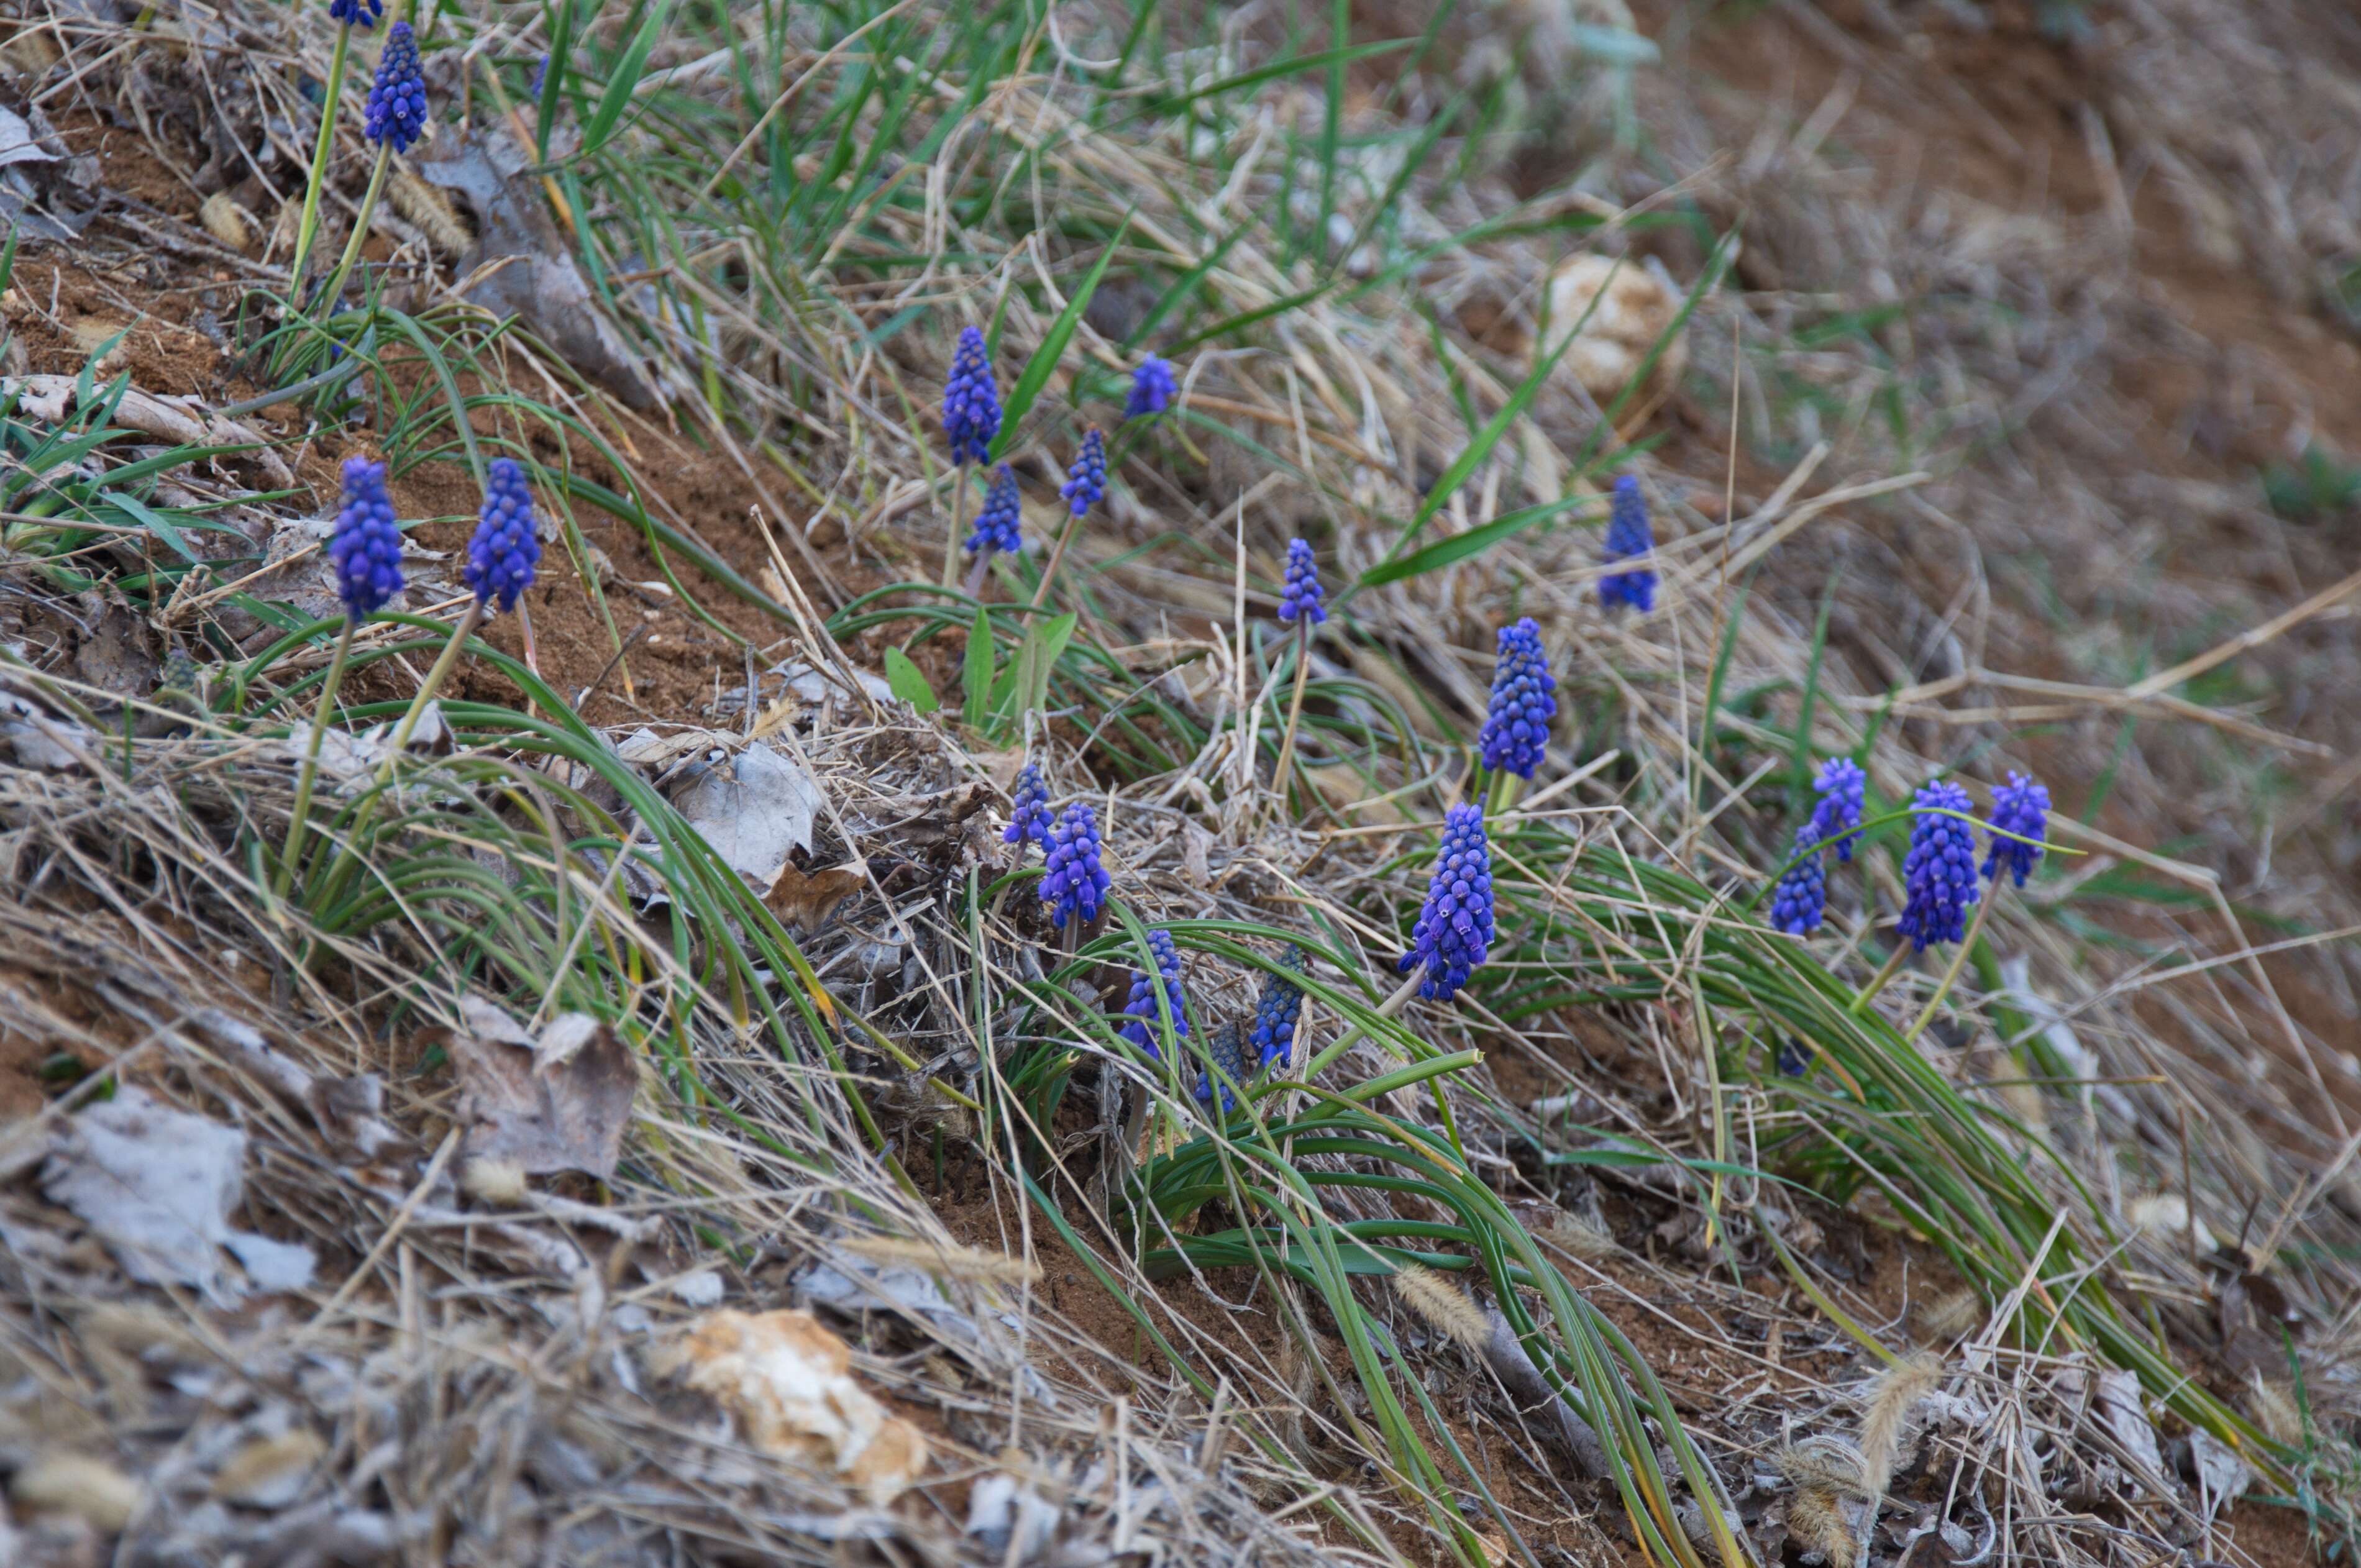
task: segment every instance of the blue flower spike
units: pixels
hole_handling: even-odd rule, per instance
[[[401,593],[405,583],[400,566],[401,537],[392,503],[386,489],[386,465],[356,455],[343,464],[341,500],[328,551],[335,571],[338,594],[352,622],[362,621]]]
[[[963,546],[967,554],[980,558],[993,552],[1014,554],[1023,549],[1020,487],[1007,465],[1001,466]]]
[[[390,28],[367,103],[363,132],[368,139],[390,147],[394,153],[403,153],[423,135],[427,121],[426,91],[413,32],[408,21],[396,20]]]
[[[1067,499],[1071,515],[1078,518],[1083,515],[1104,496],[1107,483],[1104,438],[1101,430],[1094,425],[1085,433],[1067,479],[1060,488],[1060,495]]]
[[[1995,881],[2004,871],[2013,875],[2015,886],[2022,888],[2036,861],[2043,857],[2050,797],[2047,788],[2026,775],[2011,771],[2007,783],[1994,790],[1988,853],[1981,870],[1983,877]]]
[[[362,31],[369,31],[382,16],[382,0],[330,0],[329,14],[333,20]]]
[[[467,559],[462,569],[463,582],[488,609],[512,610],[520,595],[533,584],[541,554],[530,488],[522,466],[504,456],[489,464],[480,520],[467,547]]]
[[[1149,353],[1134,372],[1125,408],[1125,418],[1133,419],[1160,414],[1168,409],[1177,390],[1174,368],[1169,361]]]
[[[1620,475],[1613,485],[1609,523],[1605,537],[1605,558],[1609,565],[1644,560],[1653,554],[1653,538],[1647,506],[1635,476]],[[1610,609],[1621,603],[1645,614],[1653,609],[1658,576],[1653,568],[1642,565],[1607,575],[1598,585],[1603,606]]]
[[[1122,1037],[1145,1052],[1150,1060],[1162,1060],[1159,1041],[1161,1032],[1156,988],[1160,981],[1176,1040],[1188,1035],[1180,956],[1171,936],[1159,927],[1148,932],[1148,944],[1157,967],[1156,977],[1135,970],[1124,1014],[1127,1020],[1119,1032]]]
[[[1012,818],[1004,832],[1005,844],[1048,843],[1053,818],[1049,804],[1049,792],[1037,763],[1028,761],[1021,767],[1013,794]]]
[[[1053,925],[1062,928],[1071,916],[1088,923],[1099,916],[1111,882],[1103,866],[1101,838],[1093,809],[1086,802],[1072,802],[1051,825],[1046,843],[1047,872],[1040,884],[1042,900],[1049,910]]]
[[[1972,828],[1966,818],[1972,806],[1963,788],[1938,779],[1921,787],[1914,797],[1913,809],[1917,814],[1905,863],[1905,905],[1897,928],[1921,952],[1930,944],[1960,941],[1963,938],[1967,908],[1979,899],[1979,888]]]
[[[1236,1094],[1231,1084],[1245,1085],[1252,1073],[1244,1033],[1235,1022],[1216,1027],[1207,1041],[1209,1055],[1227,1081],[1209,1070],[1200,1069],[1195,1093],[1200,1103],[1211,1107],[1218,1095],[1220,1113],[1225,1116],[1235,1107]]]
[[[1278,620],[1284,624],[1293,624],[1301,619],[1307,627],[1323,623],[1328,618],[1323,603],[1324,592],[1319,578],[1317,564],[1312,546],[1301,537],[1290,540],[1288,550]]]
[[[1304,993],[1301,986],[1281,973],[1267,973],[1259,994],[1251,1037],[1258,1068],[1270,1069],[1276,1064],[1284,1067],[1291,1052],[1300,1022]],[[1306,959],[1301,948],[1290,943],[1279,957],[1282,969],[1301,974],[1306,970]]]
[[[983,331],[972,324],[961,332],[945,391],[942,409],[944,427],[954,464],[988,461],[990,445],[1001,429],[1003,411]]]
[[[1818,798],[1807,827],[1814,841],[1826,845],[1832,841],[1839,861],[1850,861],[1863,810],[1865,795],[1865,775],[1859,765],[1847,757],[1834,757],[1825,762],[1812,786]]]
[[[1798,828],[1794,843],[1794,853],[1799,857],[1781,878],[1773,893],[1772,925],[1778,930],[1799,937],[1810,935],[1821,924],[1825,911],[1827,886],[1822,841],[1813,823],[1808,821]]]
[[[1550,673],[1538,626],[1531,618],[1523,618],[1498,633],[1498,659],[1486,720],[1479,734],[1480,759],[1487,770],[1506,771],[1529,781],[1544,755],[1551,724],[1557,710],[1554,676]]]
[[[1423,965],[1420,994],[1431,1000],[1449,1000],[1486,959],[1494,933],[1494,898],[1488,846],[1481,807],[1474,804],[1461,804],[1449,808],[1427,897],[1413,929],[1411,949],[1398,964],[1401,973]]]

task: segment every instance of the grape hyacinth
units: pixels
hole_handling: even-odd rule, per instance
[[[1449,1000],[1486,959],[1494,931],[1494,900],[1488,846],[1481,808],[1473,803],[1452,806],[1446,816],[1441,846],[1424,905],[1413,929],[1412,948],[1397,966],[1405,974],[1418,964],[1425,969],[1419,993],[1431,1000]]]
[[[1995,789],[1993,811],[1988,825],[1993,830],[1981,874],[1994,881],[2004,870],[2012,872],[2015,885],[2022,888],[2034,864],[2042,858],[2050,798],[2047,788],[2026,775],[2011,771],[2006,784]],[[2006,838],[2003,834],[2015,834],[2022,838]]]
[[[370,140],[387,146],[395,153],[404,153],[423,133],[427,119],[426,92],[412,28],[407,21],[398,19],[390,27],[367,104],[363,134]]]
[[[335,570],[338,593],[353,623],[360,622],[402,591],[404,581],[399,564],[402,542],[394,510],[385,486],[386,465],[356,455],[343,464],[341,502],[328,551]]]
[[[1267,973],[1259,994],[1251,1036],[1258,1066],[1267,1069],[1276,1063],[1284,1064],[1290,1052],[1301,1015],[1303,995],[1301,986],[1282,974]],[[1291,944],[1283,949],[1279,959],[1282,968],[1301,974],[1305,969],[1305,958],[1301,948]]]
[[[370,30],[382,15],[382,0],[330,0],[329,14],[333,20],[362,31]]]
[[[1007,465],[1001,465],[983,507],[972,523],[964,548],[969,554],[980,556],[994,551],[1013,554],[1022,550],[1021,520],[1021,497],[1018,484]]]
[[[1620,475],[1613,485],[1610,518],[1605,539],[1605,557],[1609,564],[1645,558],[1653,553],[1653,538],[1647,508],[1635,476]],[[1658,577],[1652,568],[1642,566],[1603,576],[1599,587],[1602,605],[1610,609],[1620,602],[1644,613],[1652,609]]]
[[[1246,1041],[1239,1025],[1234,1022],[1216,1027],[1207,1041],[1210,1055],[1224,1078],[1217,1078],[1212,1070],[1200,1069],[1195,1096],[1201,1103],[1212,1106],[1218,1093],[1220,1113],[1226,1116],[1235,1107],[1237,1094],[1231,1085],[1246,1083],[1250,1070]]]
[[[1071,512],[1075,517],[1081,517],[1105,494],[1107,480],[1104,433],[1094,425],[1085,433],[1072,467],[1060,492],[1068,501]]]
[[[1046,842],[1047,873],[1041,882],[1041,897],[1050,911],[1053,925],[1062,928],[1071,916],[1078,915],[1085,922],[1097,919],[1111,882],[1103,866],[1101,837],[1093,808],[1087,803],[1074,802],[1051,824]]]
[[[537,102],[542,96],[545,83],[550,57],[544,53],[538,57],[529,86],[529,96]]]
[[[1176,1039],[1188,1036],[1180,958],[1171,936],[1159,927],[1148,932],[1148,943],[1158,971],[1157,978],[1135,970],[1124,1015],[1128,1019],[1119,1032],[1122,1037],[1144,1051],[1151,1060],[1161,1060],[1158,1040],[1160,1035],[1159,1015],[1155,989],[1159,977]]]
[[[1049,806],[1049,793],[1037,763],[1027,762],[1016,778],[1011,820],[1004,832],[1004,843],[1018,845],[1029,842],[1048,843],[1053,816]]]
[[[1781,878],[1773,893],[1772,925],[1778,930],[1799,937],[1808,935],[1822,923],[1826,904],[1827,882],[1821,841],[1812,821],[1798,827],[1793,847],[1798,858]]]
[[[1301,619],[1307,626],[1323,623],[1328,617],[1323,603],[1324,597],[1312,548],[1306,541],[1297,537],[1289,543],[1278,620],[1290,625]]]
[[[1176,390],[1174,369],[1170,363],[1150,353],[1134,372],[1125,409],[1126,419],[1159,414],[1169,407]]]
[[[462,569],[463,581],[474,593],[479,604],[503,611],[513,609],[519,596],[533,584],[541,554],[530,488],[522,466],[504,456],[490,463],[479,523],[468,543],[467,563]]]
[[[983,331],[972,324],[961,332],[945,391],[942,411],[944,427],[955,464],[987,462],[991,443],[1000,431],[1004,414]]]
[[[1479,736],[1480,759],[1488,770],[1510,772],[1529,781],[1543,758],[1556,709],[1555,681],[1549,670],[1536,623],[1529,617],[1499,630],[1498,657],[1488,714]]]
[[[1832,840],[1839,861],[1850,861],[1857,829],[1861,818],[1865,795],[1865,776],[1859,765],[1848,758],[1839,757],[1827,760],[1812,785],[1819,797],[1807,826],[1814,840],[1825,846]]]
[[[1924,785],[1914,797],[1913,808],[1917,814],[1905,863],[1905,905],[1898,928],[1920,952],[1932,943],[1959,941],[1963,938],[1966,911],[1979,897],[1972,829],[1963,817],[1946,814],[1970,812],[1971,802],[1960,785],[1937,779]]]

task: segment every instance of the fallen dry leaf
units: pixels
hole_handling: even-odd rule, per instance
[[[767,745],[753,745],[718,763],[693,763],[683,773],[685,781],[673,804],[722,860],[766,894],[779,879],[793,850],[810,850],[814,823],[822,799],[819,787],[803,769]]]
[[[790,862],[784,866],[766,900],[784,923],[811,933],[825,925],[840,904],[865,888],[867,881],[865,861],[857,860],[847,864],[806,872]]]
[[[808,1311],[783,1310],[755,1314],[722,1309],[694,1322],[669,1355],[669,1368],[686,1386],[709,1396],[731,1416],[746,1443],[774,1457],[835,1475],[861,1491],[873,1507],[883,1507],[912,1485],[927,1467],[928,1445],[924,1433],[906,1419],[894,1415],[852,1376],[851,1348]]]
[[[247,455],[277,486],[293,486],[292,472],[262,435],[248,425],[208,414],[193,397],[165,397],[126,387],[111,416],[114,424],[178,444],[197,446],[242,445],[253,448]],[[51,422],[61,422],[81,395],[74,376],[32,375],[8,378],[0,389],[18,392],[22,408]],[[104,387],[90,391],[92,400],[104,396]]]
[[[507,1162],[532,1175],[576,1169],[606,1180],[614,1175],[639,1077],[631,1053],[603,1023],[582,1014],[562,1014],[546,1024],[536,1040],[494,1003],[471,994],[461,1001],[463,1022],[449,1046],[463,1085],[459,1116],[467,1128],[460,1153],[465,1160]]]

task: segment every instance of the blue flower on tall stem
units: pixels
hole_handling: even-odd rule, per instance
[[[1063,928],[1070,916],[1078,916],[1084,923],[1097,918],[1111,883],[1102,861],[1102,842],[1093,809],[1085,802],[1071,802],[1051,826],[1047,845],[1047,872],[1041,883],[1041,898],[1050,912],[1053,925]]]
[[[401,592],[405,583],[400,566],[401,535],[386,486],[386,465],[356,455],[343,464],[341,503],[327,553],[335,571],[338,594],[351,620],[358,623]]]
[[[2047,817],[2051,806],[2048,789],[2026,775],[2011,771],[2006,784],[1995,789],[1988,853],[1981,870],[1983,877],[1995,880],[2004,870],[2013,874],[2015,884],[2022,888],[2034,865],[2045,853]]]
[[[1220,1113],[1226,1116],[1235,1107],[1237,1094],[1232,1084],[1244,1085],[1250,1078],[1251,1069],[1245,1038],[1239,1025],[1233,1022],[1216,1027],[1207,1040],[1208,1051],[1220,1074],[1218,1078],[1213,1070],[1200,1069],[1195,1093],[1198,1102],[1211,1107],[1218,1097]]]
[[[1931,944],[1962,940],[1967,909],[1980,897],[1972,830],[1966,817],[1972,803],[1958,784],[1937,779],[1921,787],[1914,797],[1913,809],[1917,814],[1905,863],[1905,905],[1898,928],[1920,952]]]
[[[331,0],[328,9],[331,19],[363,31],[370,30],[381,16],[383,9],[382,0]]]
[[[1795,861],[1782,877],[1774,890],[1771,922],[1775,929],[1799,937],[1808,935],[1821,924],[1825,912],[1827,881],[1820,838],[1810,821],[1798,827],[1794,842]]]
[[[1060,495],[1067,499],[1071,515],[1078,518],[1083,515],[1104,496],[1107,483],[1106,462],[1104,433],[1094,425],[1084,433],[1068,478],[1060,488]]]
[[[511,458],[500,457],[489,464],[479,523],[469,542],[461,577],[481,604],[505,611],[513,609],[520,595],[533,584],[541,554],[530,488],[522,467]]]
[[[967,553],[980,559],[993,552],[1014,554],[1023,549],[1020,488],[1008,465],[1001,465],[983,504],[972,524],[964,547]]]
[[[991,444],[1001,429],[1003,411],[984,336],[980,329],[972,325],[961,329],[944,395],[942,410],[944,427],[954,464],[987,462]]]
[[[1653,554],[1653,541],[1647,506],[1635,476],[1620,475],[1613,485],[1609,523],[1605,537],[1605,557],[1609,564],[1643,560]],[[1600,580],[1601,605],[1610,609],[1620,603],[1643,613],[1652,610],[1658,576],[1653,568],[1642,565],[1608,575]]]
[[[1289,543],[1278,620],[1290,625],[1301,619],[1310,626],[1325,622],[1327,616],[1323,602],[1324,594],[1312,548],[1304,539],[1295,538]]]
[[[1282,973],[1267,973],[1258,997],[1251,1037],[1258,1067],[1268,1069],[1275,1063],[1284,1064],[1290,1051],[1299,1026],[1304,993],[1301,986]],[[1304,971],[1306,961],[1301,949],[1290,943],[1279,957],[1282,968],[1300,973]]]
[[[1119,1031],[1122,1037],[1145,1052],[1151,1060],[1162,1059],[1159,1043],[1160,1025],[1157,991],[1159,981],[1176,1040],[1189,1035],[1180,956],[1170,932],[1158,927],[1148,932],[1148,944],[1158,969],[1155,976],[1135,970],[1124,1014],[1128,1020]]]
[[[1485,962],[1494,933],[1494,897],[1488,846],[1481,807],[1463,803],[1448,810],[1427,896],[1413,929],[1411,950],[1400,960],[1399,969],[1406,974],[1418,965],[1424,969],[1419,993],[1432,1000],[1448,1000],[1465,984],[1473,970]]]
[[[1020,770],[1013,795],[1012,818],[1004,832],[1004,842],[1016,846],[1028,842],[1047,843],[1053,818],[1049,805],[1049,792],[1037,763],[1027,761]]]
[[[1507,771],[1529,781],[1544,755],[1550,727],[1556,712],[1555,682],[1550,671],[1537,625],[1529,616],[1498,632],[1498,658],[1486,719],[1479,735],[1480,758],[1488,771]]]
[[[413,32],[408,21],[397,20],[390,27],[368,100],[364,126],[365,137],[403,153],[423,134],[427,120],[426,89]]]
[[[1865,775],[1858,764],[1846,757],[1834,757],[1825,762],[1812,786],[1819,798],[1807,826],[1813,839],[1823,844],[1832,844],[1840,861],[1849,861],[1861,820],[1865,798]]]
[[[1125,408],[1125,418],[1129,419],[1159,414],[1169,407],[1176,392],[1174,369],[1170,363],[1149,353],[1134,372]]]

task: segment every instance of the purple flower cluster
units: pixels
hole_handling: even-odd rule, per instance
[[[343,464],[341,503],[327,552],[335,568],[338,594],[354,623],[364,620],[401,592],[405,581],[399,565],[402,539],[385,483],[386,465],[356,456]]]
[[[1543,758],[1556,709],[1555,686],[1535,622],[1529,617],[1498,631],[1498,658],[1487,717],[1478,738],[1481,760],[1487,770],[1509,772],[1529,780]]]
[[[479,602],[504,611],[513,609],[519,596],[533,584],[541,554],[530,488],[522,467],[512,459],[502,457],[490,463],[478,525],[469,542],[461,576]]]
[[[954,464],[988,461],[990,445],[1001,429],[1003,411],[983,331],[972,325],[961,330],[945,390],[942,410],[943,423]]]
[[[1288,547],[1281,598],[1277,620],[1288,625],[1301,619],[1308,625],[1323,624],[1327,618],[1316,561],[1311,545],[1301,538],[1294,538]]]
[[[1812,821],[1800,825],[1795,837],[1794,852],[1798,858],[1778,883],[1773,894],[1772,923],[1774,928],[1799,937],[1808,935],[1822,924],[1827,898],[1827,880],[1821,841]]]
[[[1449,1000],[1466,981],[1473,970],[1485,962],[1494,933],[1494,898],[1488,846],[1481,808],[1464,803],[1449,808],[1427,897],[1413,929],[1411,949],[1398,964],[1403,973],[1423,965],[1420,994],[1431,1000]]]
[[[396,20],[390,29],[366,105],[364,134],[369,140],[389,146],[394,153],[404,153],[423,133],[427,119],[426,91],[413,32],[408,21]]]
[[[1019,487],[1008,465],[1001,465],[983,505],[972,523],[964,549],[972,555],[993,552],[1016,553],[1023,549],[1021,530],[1021,498]]]
[[[1972,830],[1966,817],[1972,805],[1965,792],[1956,784],[1937,779],[1919,788],[1912,805],[1917,814],[1905,862],[1905,906],[1899,924],[1899,932],[1922,952],[1931,943],[1956,942],[1963,938],[1966,911],[1980,897]]]
[[[1216,1027],[1207,1040],[1208,1052],[1222,1076],[1218,1077],[1212,1070],[1200,1069],[1196,1090],[1197,1101],[1211,1107],[1218,1097],[1220,1113],[1225,1116],[1235,1108],[1236,1094],[1231,1084],[1244,1085],[1248,1080],[1250,1071],[1246,1038],[1238,1024],[1234,1022]]]
[[[1093,808],[1087,803],[1076,801],[1051,824],[1046,843],[1047,872],[1041,883],[1041,898],[1050,912],[1053,925],[1062,928],[1070,916],[1078,916],[1086,923],[1098,917],[1111,883],[1103,866],[1101,837]]]
[[[1071,515],[1080,518],[1105,494],[1107,482],[1104,438],[1101,430],[1093,426],[1085,433],[1068,478],[1060,488],[1060,495],[1067,499]]]
[[[333,20],[363,31],[370,30],[382,15],[382,0],[330,0],[329,14]]]
[[[1268,973],[1258,997],[1251,1037],[1258,1066],[1268,1069],[1275,1063],[1284,1064],[1291,1050],[1300,1020],[1303,997],[1302,988],[1281,973]],[[1291,944],[1283,948],[1279,960],[1283,969],[1301,974],[1307,962],[1301,948]]]
[[[1028,842],[1048,843],[1053,817],[1049,806],[1049,793],[1038,764],[1029,761],[1021,767],[1013,794],[1012,818],[1004,832],[1004,842],[1016,846]]]
[[[2012,770],[2006,784],[1994,790],[1988,854],[1981,869],[1984,878],[1995,880],[2004,870],[2013,874],[2015,885],[2022,888],[2035,862],[2043,857],[2050,797],[2046,787]]]
[[[1813,842],[1827,846],[1832,842],[1839,861],[1849,861],[1861,816],[1865,798],[1865,775],[1860,766],[1848,758],[1835,757],[1825,762],[1812,786],[1819,798],[1807,826]]]
[[[1171,936],[1161,927],[1148,932],[1148,943],[1158,971],[1155,976],[1135,971],[1124,1015],[1128,1019],[1119,1032],[1122,1037],[1145,1052],[1151,1060],[1162,1059],[1158,1041],[1162,1033],[1156,989],[1160,981],[1175,1038],[1186,1037],[1188,1031],[1180,956]]]
[[[1125,409],[1125,418],[1129,419],[1159,414],[1169,407],[1176,392],[1176,381],[1172,364],[1150,353],[1134,372]]]
[[[1635,476],[1620,475],[1613,485],[1610,517],[1605,538],[1605,557],[1609,564],[1643,559],[1653,554],[1653,539],[1647,507]],[[1602,606],[1611,609],[1620,603],[1644,613],[1652,609],[1658,578],[1652,567],[1641,566],[1609,574],[1599,581]]]

